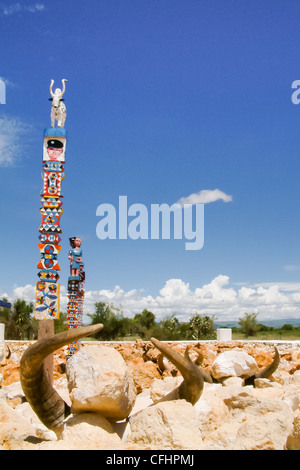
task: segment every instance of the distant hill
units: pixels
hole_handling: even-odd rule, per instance
[[[285,324],[289,324],[293,326],[294,327],[300,326],[300,318],[291,318],[283,319],[269,320],[265,320],[257,318],[257,322],[266,326],[273,327],[276,329],[281,327]],[[231,328],[235,327],[239,328],[240,326],[238,321],[215,321],[214,324],[215,328],[225,328],[223,327]]]

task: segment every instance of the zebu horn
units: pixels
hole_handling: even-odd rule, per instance
[[[83,337],[91,335],[97,332],[103,328],[103,324],[97,324],[61,332],[51,337],[40,340],[29,347],[24,353],[20,362],[20,379],[23,391],[27,400],[36,414],[44,425],[50,429],[59,433],[62,427],[63,420],[70,412],[70,408],[64,401],[52,386],[44,369],[43,362],[46,357],[58,349],[66,345]]]
[[[275,346],[275,354],[272,363],[266,367],[262,370],[255,374],[255,378],[269,378],[277,369],[279,365],[280,360],[280,356],[277,348]]]
[[[277,370],[280,360],[280,356],[277,348],[275,346],[275,354],[272,363],[265,367],[265,368],[258,372],[254,375],[250,377],[245,380],[245,385],[254,385],[254,380],[257,378],[268,378]]]
[[[213,379],[209,372],[201,368],[200,367],[203,361],[204,357],[200,350],[198,348],[194,347],[193,349],[198,355],[198,356],[194,362],[195,365],[198,366],[202,374],[204,381],[208,383],[213,383]]]
[[[187,347],[183,356],[165,344],[154,338],[150,338],[152,342],[159,351],[171,362],[176,366],[181,373],[184,379],[180,386],[178,387],[160,400],[161,401],[180,399],[184,399],[194,405],[199,399],[203,391],[204,381],[200,369],[191,361]]]
[[[11,350],[7,344],[5,345],[7,350],[7,356],[6,354],[5,358],[8,359],[11,357]]]

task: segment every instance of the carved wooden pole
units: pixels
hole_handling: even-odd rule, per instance
[[[70,276],[68,279],[68,296],[67,319],[67,325],[68,329],[77,328],[82,325],[83,306],[84,296],[84,287],[85,277],[84,266],[82,259],[81,239],[78,237],[73,237],[69,239],[71,247],[68,257],[70,261]],[[80,340],[71,343],[68,347],[67,359],[80,350]]]
[[[41,210],[42,220],[39,229],[39,240],[40,260],[37,266],[39,270],[38,275],[39,279],[36,284],[35,318],[40,320],[39,325],[38,340],[47,337],[54,335],[54,320],[59,318],[60,300],[60,284],[58,283],[60,267],[58,263],[58,254],[61,250],[60,237],[62,230],[60,226],[60,218],[63,212],[62,205],[62,182],[64,178],[64,170],[66,147],[66,133],[64,126],[66,115],[66,109],[62,97],[65,88],[63,79],[63,93],[59,88],[52,92],[53,81],[51,81],[50,90],[52,104],[51,111],[51,128],[44,129],[43,150],[43,157],[42,161],[43,167],[42,177],[43,181],[43,188],[41,192]],[[53,381],[53,356],[51,355],[43,363],[50,380]],[[57,120],[57,129],[54,125]]]

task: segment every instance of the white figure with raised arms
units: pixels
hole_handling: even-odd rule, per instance
[[[62,89],[58,88],[55,89],[54,94],[52,90],[54,82],[52,78],[50,85],[50,93],[52,97],[50,100],[52,101],[51,114],[51,127],[55,128],[55,121],[57,121],[57,128],[63,128],[65,123],[66,117],[66,107],[63,101],[62,97],[65,92],[65,82],[69,80],[65,79],[62,80]]]

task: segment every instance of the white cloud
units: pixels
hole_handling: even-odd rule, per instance
[[[259,320],[269,320],[300,317],[300,283],[273,283],[247,284],[231,286],[229,277],[225,275],[218,275],[207,284],[191,289],[190,284],[180,279],[169,279],[160,290],[157,296],[145,295],[144,290],[133,289],[128,291],[123,290],[119,285],[112,290],[106,289],[95,291],[87,290],[85,294],[84,313],[94,313],[94,302],[107,302],[112,303],[117,307],[122,307],[125,315],[131,317],[146,308],[153,312],[158,320],[174,313],[180,321],[187,321],[196,312],[201,314],[214,315],[216,320],[223,321],[239,320],[245,313],[259,313]],[[35,301],[35,286],[27,285],[23,287],[15,287],[12,298],[22,298],[27,301]],[[61,286],[61,311],[66,311],[68,298],[65,286]]]
[[[26,135],[31,131],[31,127],[27,124],[22,122],[20,119],[12,117],[0,117],[0,166],[9,166],[13,165],[24,152],[24,139]]]
[[[288,265],[284,266],[284,269],[287,271],[291,272],[295,271],[299,271],[300,270],[300,266],[298,265]]]
[[[22,5],[22,4],[18,2],[12,4],[2,5],[0,6],[2,14],[7,16],[25,11],[32,13],[40,12],[44,10],[45,9],[45,5],[40,3],[36,3],[27,5]]]
[[[196,204],[201,203],[205,204],[217,201],[218,200],[223,200],[224,202],[228,202],[232,201],[232,196],[228,195],[220,190],[218,189],[214,189],[216,190],[201,190],[200,192],[191,194],[190,196],[180,198],[177,204],[179,204],[182,206],[185,204],[192,204],[192,205]]]

